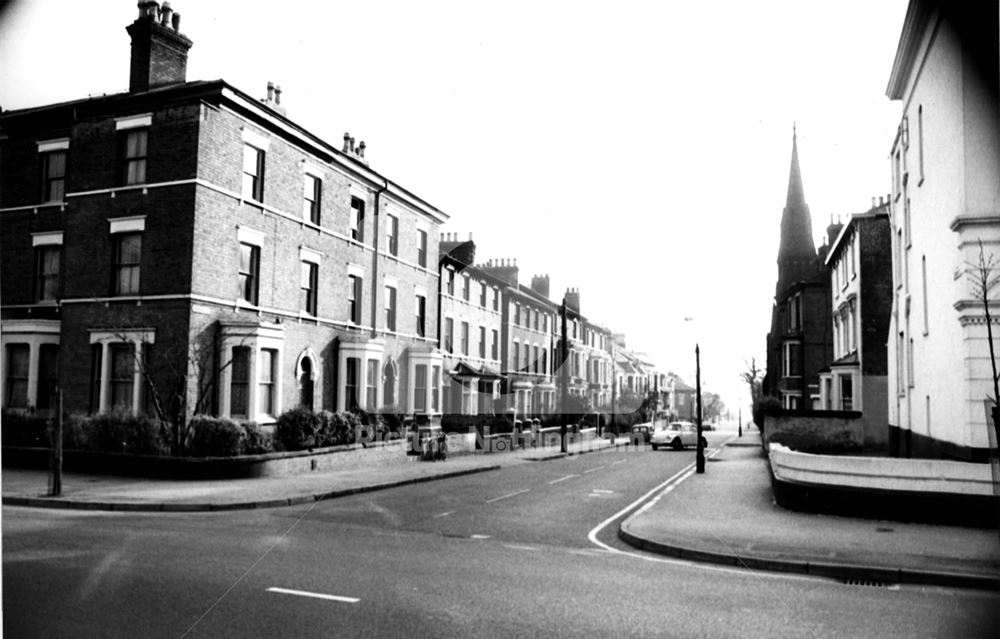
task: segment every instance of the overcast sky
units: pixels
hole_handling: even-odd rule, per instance
[[[567,287],[580,288],[582,313],[626,336],[628,345],[693,383],[693,341],[702,343],[703,384],[734,408],[749,401],[739,376],[751,356],[763,363],[775,283],[779,225],[787,187],[793,121],[796,125],[804,186],[818,246],[831,216],[865,211],[874,196],[890,192],[888,155],[901,109],[884,95],[906,7],[906,0],[650,2],[442,1],[284,2],[176,0],[182,31],[194,41],[188,64],[188,80],[221,79],[262,98],[269,80],[281,85],[289,117],[338,146],[345,131],[366,142],[370,166],[452,216],[443,230],[473,236],[479,260],[516,257],[524,284],[536,273],[549,273],[555,302]],[[9,3],[0,16],[0,107],[11,109],[127,90],[130,46],[125,28],[138,14],[131,0],[33,0]]]

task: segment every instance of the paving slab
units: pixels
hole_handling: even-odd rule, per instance
[[[789,511],[774,503],[766,457],[760,445],[759,433],[752,432],[726,446],[706,464],[706,473],[690,475],[650,507],[629,517],[620,525],[620,536],[634,545],[667,555],[765,569],[801,572],[847,578],[856,575],[875,576],[883,580],[949,584],[1000,589],[1000,536],[996,530],[831,516]]]

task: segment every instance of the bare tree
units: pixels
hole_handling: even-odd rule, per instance
[[[757,403],[761,394],[761,387],[763,371],[757,368],[755,358],[751,358],[749,363],[745,362],[747,366],[747,370],[741,373],[741,378],[748,384],[753,404]]]
[[[197,336],[190,337],[187,341],[186,353],[179,355],[174,348],[169,351],[153,350],[155,362],[151,362],[146,348],[133,350],[134,364],[139,372],[157,419],[170,425],[172,430],[174,454],[182,454],[189,434],[186,430],[188,412],[188,382],[189,370],[195,381],[194,402],[189,414],[206,414],[211,412],[213,398],[222,372],[232,364],[231,358],[216,362],[217,350],[215,340],[218,327],[210,327]],[[117,339],[127,344],[130,340],[129,336],[136,328],[122,324],[112,329]],[[153,372],[154,363],[160,370],[158,375]],[[244,345],[245,338],[238,344]]]
[[[994,432],[996,442],[1000,442],[1000,376],[997,371],[997,361],[992,328],[991,301],[991,294],[1000,282],[1000,263],[991,252],[988,256],[980,238],[978,261],[974,263],[967,263],[966,273],[972,284],[972,293],[976,301],[982,304],[984,312],[992,373],[991,378],[993,388],[992,407],[992,413]]]

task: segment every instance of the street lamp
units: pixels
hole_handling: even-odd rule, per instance
[[[696,357],[696,433],[697,437],[696,454],[696,473],[701,474],[705,473],[705,455],[703,433],[701,381],[700,376],[700,345],[696,339],[695,353]],[[685,317],[684,322],[694,322],[694,317]]]
[[[705,457],[702,420],[702,403],[700,373],[700,346],[696,343],[695,353],[696,355],[696,400],[697,411],[696,415],[697,435],[696,462],[696,473],[701,474],[705,472]]]

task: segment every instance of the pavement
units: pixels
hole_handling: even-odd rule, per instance
[[[731,438],[709,458],[704,475],[686,473],[667,486],[663,492],[620,524],[619,538],[643,550],[694,561],[710,562],[754,569],[810,574],[875,585],[900,582],[1000,590],[1000,536],[993,530],[858,519],[793,512],[774,504],[765,454],[758,431]],[[567,455],[552,449],[529,449],[497,454],[453,456],[443,462],[422,462],[411,458],[394,465],[274,478],[216,480],[163,480],[64,473],[62,495],[49,498],[49,472],[3,468],[0,483],[3,505],[119,511],[215,511],[286,506],[559,458]],[[568,455],[612,449],[615,445],[603,439],[571,445]]]
[[[680,558],[756,569],[817,575],[872,585],[913,583],[1000,590],[1000,536],[996,530],[831,516],[789,511],[774,503],[766,457],[762,449],[758,430],[733,439],[706,463],[705,474],[693,474],[666,488],[659,498],[621,522],[618,537],[641,549]]]
[[[609,441],[596,439],[569,444],[567,453],[548,447],[485,455],[481,454],[452,455],[442,462],[422,462],[414,456],[401,458],[398,464],[381,464],[376,466],[290,476],[243,479],[195,480],[154,479],[64,472],[62,476],[62,491],[58,497],[50,497],[50,471],[2,468],[0,488],[4,505],[90,510],[187,512],[250,509],[288,506],[417,483],[500,469],[507,466],[560,458],[570,454],[581,454],[615,448]],[[619,446],[627,441],[618,439]]]

